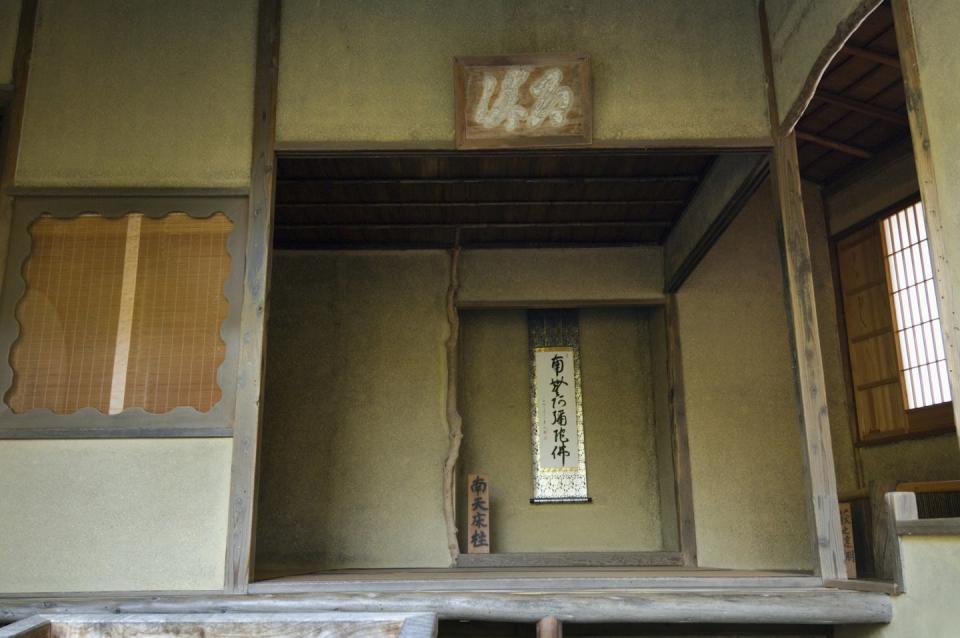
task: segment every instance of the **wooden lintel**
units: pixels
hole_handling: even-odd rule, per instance
[[[664,244],[664,263],[666,287],[666,292],[675,292],[733,220],[769,173],[768,153],[727,155],[717,158],[671,230]]]
[[[332,208],[347,209],[388,209],[458,208],[488,208],[505,207],[516,208],[539,207],[613,207],[658,206],[664,205],[677,206],[682,205],[687,201],[682,199],[647,199],[625,200],[603,200],[589,199],[587,200],[547,200],[525,201],[438,201],[404,202],[276,202],[277,209],[313,209],[328,209]]]
[[[814,99],[818,100],[875,118],[905,127],[909,127],[909,122],[907,116],[896,111],[886,109],[841,95],[822,90],[818,90],[814,95]]]
[[[493,184],[500,185],[529,185],[533,186],[556,185],[621,185],[675,183],[698,183],[701,175],[655,175],[616,177],[479,177],[463,178],[405,178],[383,179],[341,178],[286,178],[278,180],[278,185],[316,186],[320,188],[342,186],[386,187],[395,186],[425,186]]]
[[[859,147],[811,133],[797,130],[796,137],[799,140],[807,141],[832,150],[863,159],[869,159],[874,155],[869,151]]]
[[[456,567],[495,567],[499,568],[520,567],[624,567],[681,566],[685,563],[680,552],[656,551],[649,552],[528,552],[477,554],[459,554],[456,558]]]
[[[900,69],[901,65],[900,61],[897,57],[886,54],[865,48],[847,44],[842,47],[842,52],[854,56],[893,68]]]
[[[240,329],[241,333],[237,385],[230,495],[226,547],[224,590],[233,593],[246,593],[253,565],[257,473],[260,432],[268,294],[273,222],[273,196],[275,180],[275,137],[279,56],[281,0],[259,0],[254,97],[253,137],[248,222]]]
[[[320,224],[277,223],[274,229],[296,231],[307,230],[463,230],[506,229],[551,228],[669,228],[672,222],[666,220],[632,221],[623,221],[595,222],[591,221],[573,222],[526,222],[456,223],[427,224],[417,223],[392,223],[388,224],[376,223],[365,224],[361,223],[347,224],[336,223]]]

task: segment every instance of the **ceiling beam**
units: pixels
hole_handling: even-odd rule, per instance
[[[476,230],[481,229],[516,229],[539,228],[666,228],[671,226],[672,222],[667,220],[658,221],[614,221],[538,222],[530,222],[448,223],[431,224],[415,223],[397,223],[343,224],[339,223],[323,224],[291,224],[279,223],[275,226],[276,230],[308,231],[315,230],[428,230],[451,229]]]
[[[279,202],[275,205],[279,209],[295,209],[314,208],[323,209],[340,208],[344,209],[359,208],[476,208],[547,206],[552,207],[568,207],[572,206],[585,207],[644,206],[680,206],[687,202],[683,199],[658,199],[656,200],[603,200],[509,201],[485,201],[481,202],[471,201],[440,202],[436,201],[410,202],[314,202]]]
[[[697,183],[700,179],[700,175],[691,174],[689,175],[656,175],[613,177],[525,177],[521,178],[507,177],[432,178],[381,178],[375,179],[353,178],[328,178],[316,177],[279,179],[277,185],[315,185],[319,187],[359,185],[367,187],[407,185],[445,185],[449,184],[518,185],[587,184],[626,184]]]
[[[814,96],[814,99],[852,111],[895,124],[904,127],[909,127],[909,123],[906,115],[895,111],[886,109],[841,95],[825,91],[817,91]]]
[[[868,49],[851,45],[844,45],[842,51],[847,54],[851,55],[900,70],[900,60],[896,57]]]
[[[796,139],[813,143],[823,147],[862,159],[869,159],[874,155],[866,149],[823,137],[819,135],[798,130],[796,133]]]

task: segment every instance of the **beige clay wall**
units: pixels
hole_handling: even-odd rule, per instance
[[[459,55],[500,55],[520,53],[582,51],[591,54],[595,88],[594,134],[597,145],[618,145],[647,140],[687,140],[694,146],[703,138],[731,137],[754,141],[769,137],[758,20],[754,3],[741,1],[577,0],[561,3],[538,0],[505,3],[498,0],[432,0],[414,3],[388,3],[366,0],[345,3],[334,0],[291,0],[284,2],[278,116],[279,141],[317,143],[333,147],[453,147],[453,57]]]
[[[464,422],[464,439],[461,451],[461,479],[458,483],[461,529],[466,529],[466,474],[476,472],[489,474],[491,487],[491,524],[492,552],[578,551],[651,551],[663,549],[660,510],[650,335],[651,312],[634,308],[580,309],[579,314],[583,409],[590,504],[531,505],[531,436],[527,318],[524,310],[472,310],[461,314],[461,412]]]
[[[807,79],[824,48],[834,35],[839,24],[854,12],[863,3],[870,0],[767,0],[766,5],[770,33],[774,80],[778,107],[781,121],[787,115],[800,94]]]
[[[230,439],[4,441],[0,442],[0,593],[177,590],[215,590],[222,589],[232,446]]]
[[[163,186],[244,187],[249,180],[256,21],[256,1],[242,0],[227,3],[211,0],[171,3],[129,2],[125,0],[40,0],[16,179],[18,186]]]
[[[450,563],[443,512],[442,472],[447,450],[445,341],[448,335],[445,300],[449,259],[444,251],[280,253],[274,257],[269,325],[257,537],[258,570],[293,566],[320,569],[363,567],[445,567]]]
[[[960,536],[901,536],[906,594],[893,597],[893,619],[889,625],[837,627],[835,634],[836,638],[944,638],[955,636],[960,625],[960,610],[956,603],[957,584],[960,571]]]
[[[701,565],[718,567],[811,569],[811,559],[790,347],[785,313],[775,210],[768,181],[755,194],[677,293],[699,556]]]
[[[20,0],[0,0],[0,85],[12,83],[13,63],[17,38],[20,9],[21,4]]]

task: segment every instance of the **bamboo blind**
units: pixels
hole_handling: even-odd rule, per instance
[[[224,288],[230,265],[226,246],[233,225],[221,212],[203,220],[180,213],[172,213],[158,220],[133,213],[117,220],[88,214],[68,220],[43,216],[31,226],[32,248],[24,269],[26,291],[16,310],[22,331],[10,354],[15,379],[7,400],[12,410],[18,413],[34,408],[48,408],[63,415],[88,406],[111,415],[129,407],[141,407],[152,413],[163,413],[184,405],[207,412],[222,396],[215,374],[226,353],[219,331],[229,309]]]

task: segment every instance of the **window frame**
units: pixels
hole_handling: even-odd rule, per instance
[[[883,243],[881,226],[884,219],[922,201],[920,193],[916,192],[866,217],[830,238],[831,260],[833,265],[838,327],[842,352],[842,362],[849,406],[852,420],[851,429],[854,435],[854,446],[867,447],[951,433],[956,430],[953,422],[952,401],[911,409],[907,408],[906,388],[903,377],[902,358],[899,342],[895,339],[895,350],[897,359],[899,391],[902,397],[907,430],[886,435],[880,433],[866,438],[860,430],[853,383],[853,367],[846,327],[843,289],[840,278],[838,246],[844,239],[870,226],[878,226],[877,231]],[[881,267],[884,273],[891,325],[895,335],[897,328],[896,315],[893,306],[888,260],[883,254]]]
[[[145,196],[112,196],[92,194],[88,196],[23,196],[15,197],[0,297],[0,413],[0,439],[49,438],[156,438],[179,437],[231,437],[233,433],[236,403],[243,283],[244,256],[247,228],[247,198],[226,196],[191,196],[164,194]],[[69,414],[57,414],[48,408],[35,408],[20,414],[14,413],[5,400],[15,378],[10,356],[21,329],[14,312],[27,290],[22,271],[31,250],[30,225],[45,213],[59,219],[71,219],[83,214],[94,214],[115,220],[131,213],[140,213],[149,218],[158,219],[175,212],[200,220],[222,212],[234,225],[226,243],[231,265],[223,288],[229,310],[219,332],[225,346],[225,356],[215,375],[222,394],[219,400],[207,413],[185,405],[161,414],[148,412],[141,407],[129,407],[116,414],[105,414],[91,406]]]

